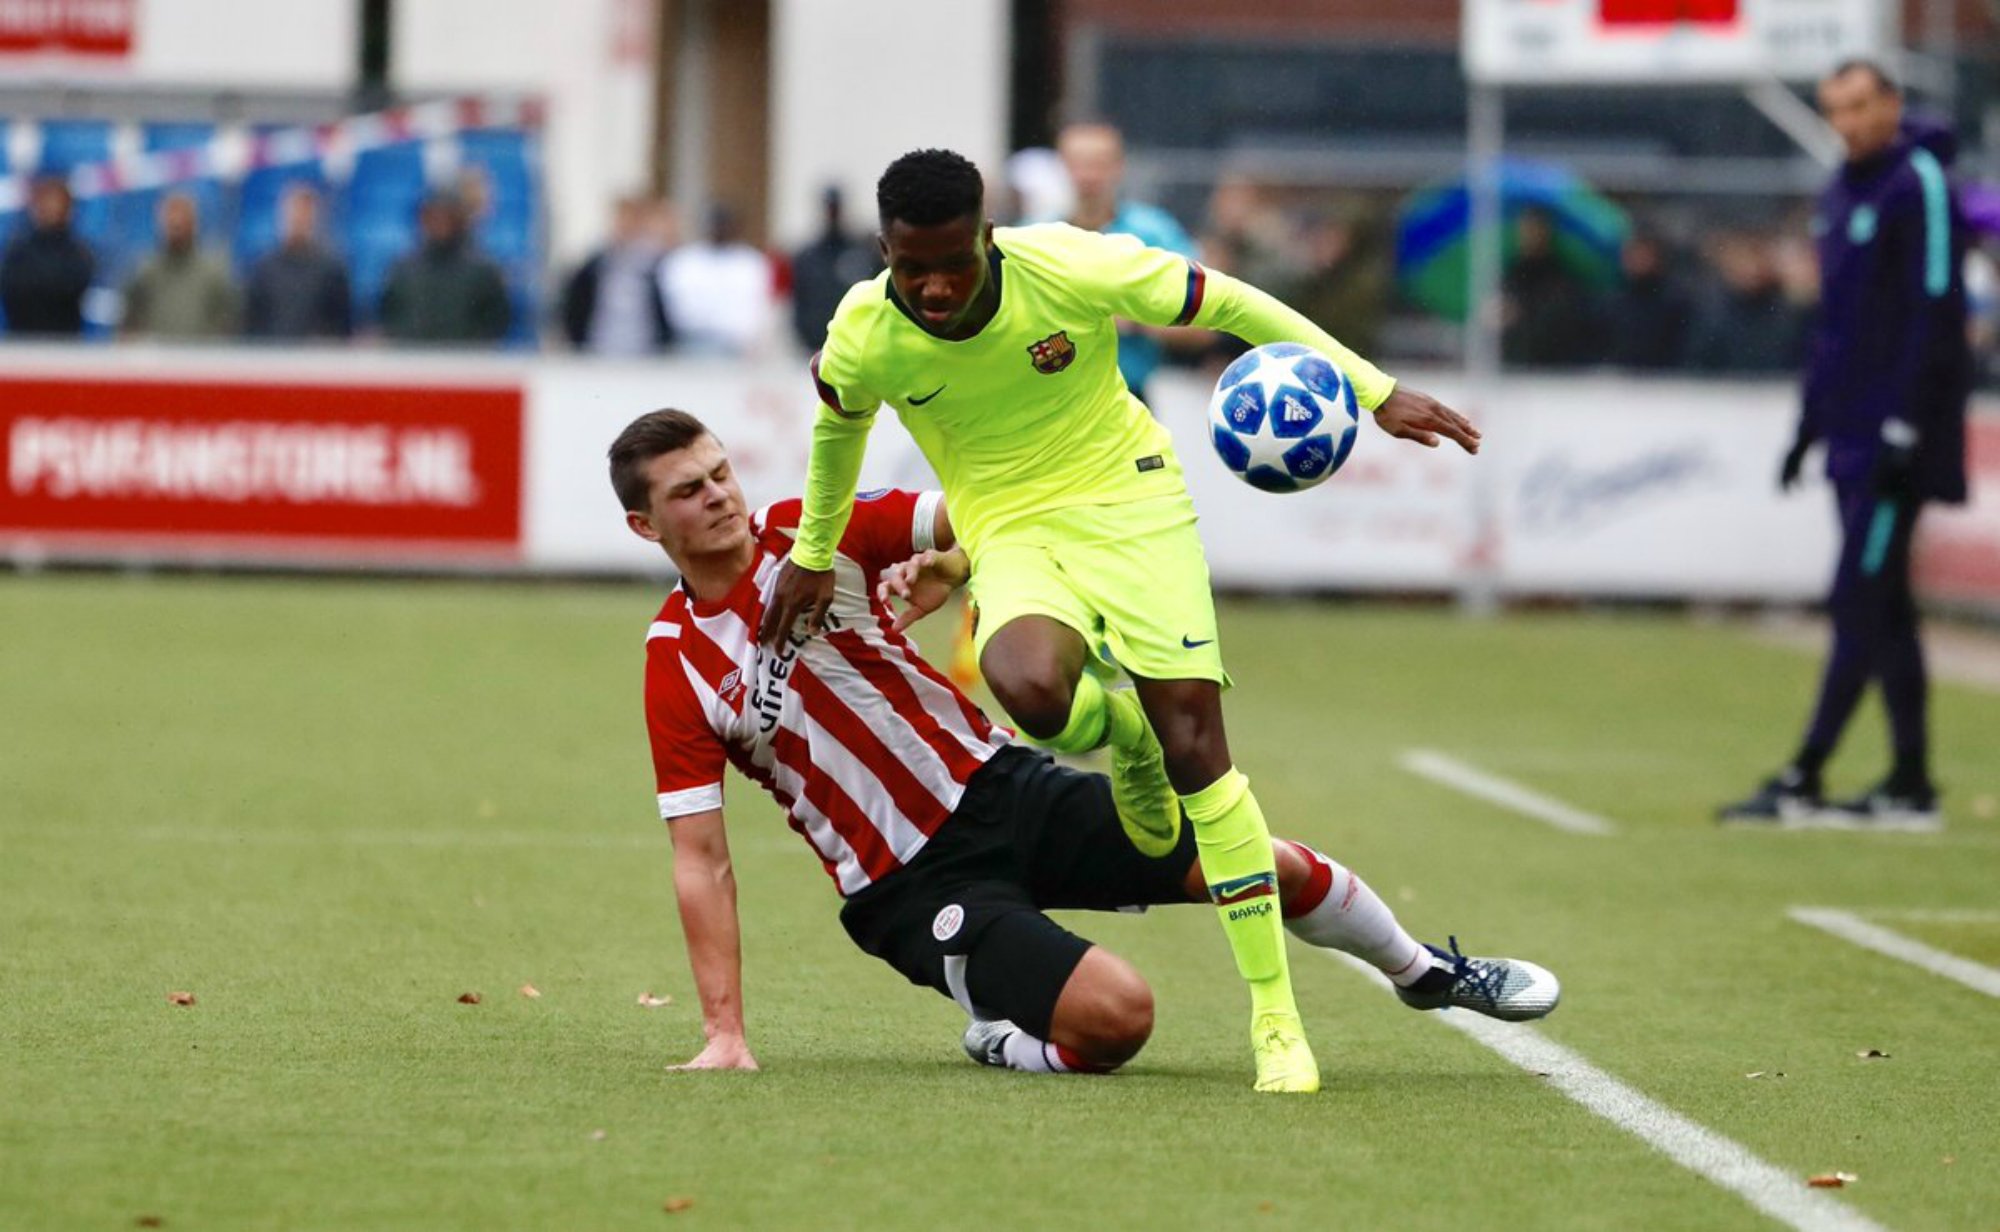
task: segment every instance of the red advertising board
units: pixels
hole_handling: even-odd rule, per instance
[[[207,381],[105,381],[0,378],[0,541],[79,543],[125,554],[236,556],[266,560],[298,554],[418,558],[446,565],[462,558],[516,560],[521,555],[523,396],[519,387],[317,385]]]
[[[2000,413],[1970,414],[1967,423],[1967,463],[1970,497],[1965,507],[1929,506],[1919,526],[1915,562],[1919,591],[1927,597],[1971,604],[1991,611],[2000,611]]]
[[[0,0],[0,55],[49,53],[123,58],[131,53],[137,0]]]
[[[1599,17],[1602,26],[1614,29],[1685,24],[1731,26],[1739,20],[1739,0],[1600,0]]]

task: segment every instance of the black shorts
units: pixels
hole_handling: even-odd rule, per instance
[[[1196,859],[1191,827],[1184,825],[1176,849],[1161,859],[1143,856],[1130,844],[1115,811],[1107,778],[1061,767],[1038,751],[1014,745],[1001,751],[972,776],[959,808],[910,864],[849,898],[840,913],[843,925],[860,948],[888,963],[913,983],[932,987],[982,1018],[1008,1018],[1038,1038],[1046,1038],[1057,997],[1090,944],[1041,914],[1051,908],[1102,910],[1186,902],[1184,878]]]

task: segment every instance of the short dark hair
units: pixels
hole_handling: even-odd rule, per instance
[[[1837,64],[1828,75],[1828,80],[1836,79],[1857,72],[1866,73],[1873,78],[1880,91],[1899,96],[1902,90],[1899,85],[1880,62],[1870,58],[1857,56],[1844,59]]]
[[[983,213],[985,197],[984,182],[977,168],[963,156],[945,149],[922,149],[906,153],[891,163],[877,182],[877,199],[881,225],[886,229],[894,220],[917,226],[932,226]]]
[[[686,448],[703,436],[713,434],[698,418],[683,410],[663,408],[641,415],[623,429],[608,450],[610,481],[623,507],[628,511],[645,512],[650,509],[650,490],[645,468],[654,458]]]

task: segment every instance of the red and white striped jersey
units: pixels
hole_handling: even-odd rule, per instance
[[[813,848],[844,897],[908,863],[957,807],[969,777],[1010,738],[891,628],[892,614],[874,595],[881,570],[933,545],[934,516],[943,494],[888,490],[860,495],[835,557],[836,594],[826,635],[769,649],[756,645],[757,629],[799,521],[800,500],[783,501],[760,510],[750,520],[759,547],[750,569],[726,596],[696,601],[682,586],[667,599],[648,634],[646,708],[663,820],[722,807],[725,761],[767,790],[788,811],[790,824]]]

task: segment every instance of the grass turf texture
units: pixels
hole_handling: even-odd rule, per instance
[[[56,577],[0,580],[0,1037],[0,1227],[123,1228],[154,1215],[168,1228],[712,1227],[1320,1227],[1751,1228],[1763,1217],[1470,1042],[1295,943],[1293,968],[1328,1084],[1316,1099],[1251,1094],[1244,997],[1209,911],[1068,920],[1138,963],[1160,999],[1155,1042],[1113,1080],[1043,1079],[976,1069],[959,1055],[956,1009],[854,951],[837,926],[832,888],[771,805],[738,779],[730,788],[756,1075],[668,1074],[700,1046],[638,711],[640,639],[659,597],[649,588]],[[1720,831],[1707,820],[1715,801],[1746,789],[1791,746],[1816,670],[1810,658],[1675,618],[1534,616],[1471,625],[1442,612],[1234,602],[1224,609],[1233,745],[1277,831],[1314,841],[1364,872],[1421,937],[1546,961],[1568,985],[1549,1036],[1790,1172],[1857,1172],[1842,1198],[1895,1229],[1985,1226],[2000,1203],[1999,1004],[1784,919],[1790,903],[1882,912],[1995,908],[2000,826],[1973,803],[2000,793],[2000,699],[1940,686],[1934,712],[1952,827],[1940,836]],[[1609,839],[1561,834],[1398,771],[1397,754],[1431,746],[1617,821]],[[1834,780],[1859,787],[1881,770],[1879,718],[1866,714],[1853,732]],[[1902,923],[1882,921],[1991,963],[1993,927]],[[635,1006],[643,991],[673,994],[666,1009]]]

